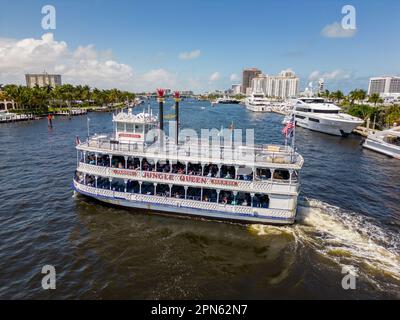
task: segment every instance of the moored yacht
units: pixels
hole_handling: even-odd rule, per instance
[[[388,130],[380,131],[376,133],[369,135],[363,144],[363,147],[395,158],[400,160],[400,126],[393,128]]]
[[[341,108],[334,104],[329,102],[326,102],[324,98],[313,98],[299,98],[290,100],[290,104],[292,105],[292,111],[295,116],[296,125],[312,130],[333,135],[346,136],[350,134],[357,126],[361,125],[364,121],[358,118],[341,112]]]
[[[219,98],[214,102],[217,104],[239,104],[240,102],[240,101],[234,98],[224,97],[223,98]]]
[[[272,108],[272,104],[271,103],[263,93],[253,93],[245,99],[245,104],[247,109],[254,112],[271,112]]]
[[[114,133],[110,135],[95,135],[82,142],[77,137],[77,167],[73,183],[74,192],[111,204],[154,211],[174,215],[182,215],[254,223],[290,224],[295,221],[300,184],[299,172],[303,164],[303,157],[290,146],[268,145],[238,145],[234,143],[222,143],[222,136],[217,135],[221,143],[214,144],[203,140],[192,140],[179,131],[179,120],[175,122],[176,128],[175,134],[167,136],[154,136],[155,131],[161,132],[163,128],[163,95],[160,91],[159,98],[160,108],[158,118],[150,112],[133,113],[132,110],[113,116]],[[179,119],[179,96],[176,94],[176,119]]]

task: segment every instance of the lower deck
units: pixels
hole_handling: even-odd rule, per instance
[[[296,213],[296,209],[292,210],[271,209],[262,207],[246,206],[237,204],[202,201],[155,195],[131,193],[99,188],[83,184],[74,180],[73,187],[76,192],[107,203],[120,206],[143,209],[182,215],[202,217],[213,219],[236,221],[251,223],[278,224],[290,224],[294,223]]]

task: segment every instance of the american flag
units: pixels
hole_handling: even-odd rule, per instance
[[[294,115],[292,115],[290,119],[286,124],[284,128],[282,130],[282,134],[285,135],[286,138],[291,137],[293,135],[293,131],[295,127],[295,122]]]
[[[81,142],[79,136],[76,136],[76,142],[75,140],[76,145],[79,145]]]

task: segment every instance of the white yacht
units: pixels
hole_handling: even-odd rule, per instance
[[[224,96],[223,98],[219,98],[214,102],[217,104],[239,104],[240,102],[240,101],[234,98],[232,98]]]
[[[248,97],[246,98],[245,103],[247,109],[254,112],[271,112],[272,108],[272,104],[271,103],[263,93],[253,93]]]
[[[304,98],[292,99],[290,102],[293,108],[293,112],[295,116],[296,123],[298,126],[312,130],[334,135],[343,136],[349,135],[357,126],[361,125],[364,121],[361,119],[341,112],[341,108],[334,104],[329,102],[326,102],[324,98],[317,98],[314,97],[310,98]]]
[[[387,130],[381,131],[374,134],[369,135],[365,141],[362,147],[372,150],[395,158],[400,160],[400,126]]]

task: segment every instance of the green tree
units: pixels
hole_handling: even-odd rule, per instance
[[[377,103],[382,103],[383,101],[380,97],[380,95],[376,93],[375,93],[371,95],[370,94],[368,101],[372,103],[376,106]]]

